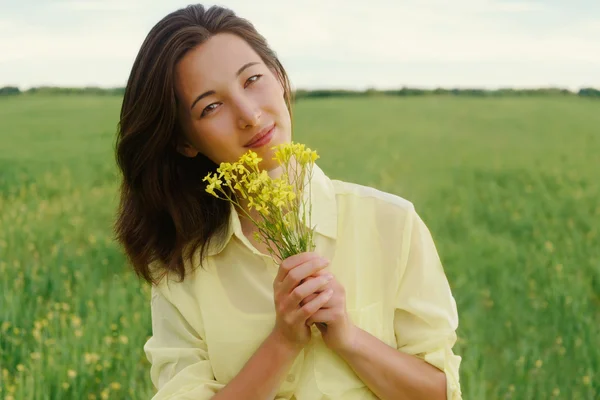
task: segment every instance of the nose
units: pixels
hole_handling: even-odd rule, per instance
[[[238,103],[238,124],[241,129],[258,125],[260,119],[261,113],[260,109],[257,104],[248,99],[242,100]]]

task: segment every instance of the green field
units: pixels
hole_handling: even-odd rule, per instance
[[[432,232],[458,304],[460,321],[456,350],[463,358],[461,377],[464,399],[600,399],[600,102],[573,97],[483,98],[427,97],[302,100],[295,106],[295,139],[320,152],[319,164],[330,177],[372,186],[411,199]],[[112,153],[121,98],[108,96],[49,97],[25,95],[0,100],[0,399],[149,399],[153,391],[142,346],[151,332],[148,286],[140,283],[129,269],[111,231],[117,200],[117,174]]]

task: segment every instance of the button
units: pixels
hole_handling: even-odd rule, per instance
[[[289,382],[294,382],[295,380],[295,375],[293,374],[289,374],[286,379]]]

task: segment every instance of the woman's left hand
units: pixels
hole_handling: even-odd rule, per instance
[[[333,293],[329,301],[308,319],[305,323],[309,326],[314,323],[320,331],[323,339],[327,347],[335,351],[350,348],[353,346],[357,328],[348,316],[346,307],[345,290],[343,286],[338,282],[335,277],[325,286],[319,291],[324,291],[328,289],[332,289]],[[315,293],[304,299],[300,304],[303,305],[319,294]],[[319,271],[318,276],[329,273],[328,271]],[[309,277],[308,279],[314,279],[314,277]]]

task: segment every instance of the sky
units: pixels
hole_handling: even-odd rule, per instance
[[[222,0],[203,4],[225,6],[252,22],[278,55],[296,89],[337,88],[360,90],[368,88],[389,89],[405,87],[444,88],[558,87],[576,90],[582,87],[600,87],[600,0],[506,1],[502,0]],[[193,2],[174,0],[0,0],[0,86],[17,86],[23,89],[42,85],[80,87],[84,86],[121,87],[125,85],[139,48],[151,28],[166,15]]]

